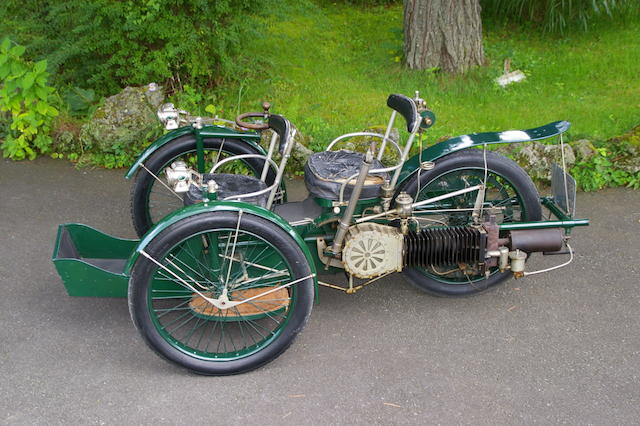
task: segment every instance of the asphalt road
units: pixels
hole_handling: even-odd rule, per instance
[[[557,423],[580,424],[637,424],[640,420],[640,265],[640,192],[622,189],[579,195],[578,214],[592,220],[591,227],[575,229],[573,244],[578,254],[573,264],[558,271],[507,283],[492,291],[465,299],[433,298],[414,289],[398,274],[351,296],[323,288],[307,327],[286,354],[261,369],[239,376],[216,378],[196,376],[166,363],[144,346],[130,320],[125,299],[69,298],[49,259],[58,223],[81,222],[121,237],[134,237],[129,218],[128,184],[121,171],[77,170],[65,162],[45,159],[26,163],[0,162],[0,422],[10,424],[170,424],[194,422],[209,424],[506,424]],[[529,268],[541,268],[561,261],[560,257],[538,257],[529,262]]]

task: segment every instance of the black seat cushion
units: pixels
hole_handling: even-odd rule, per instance
[[[346,180],[359,172],[364,159],[364,153],[345,150],[325,151],[315,153],[310,157],[305,166],[305,184],[310,194],[315,197],[332,200],[339,200],[341,186]],[[360,199],[368,199],[380,197],[380,188],[385,179],[389,179],[388,173],[369,173],[361,192]],[[348,201],[355,183],[355,178],[345,187],[344,199]],[[385,168],[380,161],[375,158],[370,170]]]
[[[243,194],[259,191],[267,188],[267,185],[259,179],[253,176],[219,173],[213,174],[203,174],[203,181],[205,184],[212,180],[216,182],[218,186],[217,199],[221,200]],[[202,201],[202,192],[197,186],[192,184],[189,189],[184,195],[184,201],[185,205],[190,205]],[[265,208],[269,196],[269,192],[260,195],[241,198],[237,200],[257,205]]]

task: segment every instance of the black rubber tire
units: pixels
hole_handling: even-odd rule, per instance
[[[133,225],[138,236],[142,237],[154,224],[148,212],[148,197],[154,178],[145,169],[140,168],[136,175],[130,194],[130,207]],[[187,135],[175,139],[158,149],[143,164],[156,176],[175,159],[182,155],[196,150],[196,141],[192,135]],[[223,152],[230,155],[251,154],[260,154],[252,146],[238,139],[204,138],[203,143],[205,150],[218,150],[224,141]],[[253,170],[257,175],[262,171],[264,160],[257,158],[249,158],[244,160]],[[267,184],[271,184],[275,178],[275,173],[271,167],[267,177]]]
[[[537,189],[531,179],[523,169],[510,159],[491,151],[487,151],[487,165],[488,171],[497,174],[510,182],[522,201],[525,217],[521,217],[521,221],[539,221],[542,216],[542,210]],[[473,295],[488,289],[502,282],[511,277],[511,272],[495,272],[489,278],[465,284],[455,284],[445,283],[432,278],[416,268],[405,268],[403,272],[410,282],[418,288],[432,295],[447,297],[460,297]],[[445,174],[454,170],[468,168],[484,170],[484,159],[482,150],[474,149],[466,149],[437,160],[435,169],[420,173],[420,187],[423,188]],[[417,174],[412,177],[402,186],[401,191],[405,191],[415,198],[415,194],[418,189],[418,178]]]
[[[283,353],[293,342],[298,333],[303,329],[311,313],[314,296],[314,287],[312,278],[296,284],[292,299],[292,312],[287,323],[275,340],[259,351],[238,359],[219,361],[203,360],[177,349],[164,339],[155,327],[149,311],[148,292],[152,276],[157,267],[152,261],[140,255],[134,265],[129,283],[128,293],[129,311],[134,324],[149,347],[162,358],[196,373],[206,375],[230,375],[243,373],[257,368],[273,360]],[[199,232],[218,228],[235,227],[238,219],[238,212],[216,212],[201,214],[189,217],[173,224],[156,236],[143,250],[155,259],[162,259],[175,244]],[[244,212],[240,229],[249,231],[267,240],[282,253],[289,263],[294,280],[311,274],[310,267],[304,254],[298,245],[289,234],[277,225],[263,218]]]

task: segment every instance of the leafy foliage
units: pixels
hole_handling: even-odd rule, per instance
[[[34,159],[38,153],[50,153],[51,139],[49,134],[52,119],[59,113],[52,104],[55,90],[47,85],[48,73],[46,72],[47,62],[43,60],[35,63],[22,59],[26,48],[18,45],[12,46],[9,39],[5,38],[0,45],[0,81],[2,85],[0,89],[0,111],[9,112],[11,121],[10,128],[6,133],[2,148],[4,156],[15,160]]]
[[[614,168],[610,158],[610,154],[609,149],[604,148],[597,148],[593,157],[588,161],[584,161],[577,164],[572,170],[573,175],[579,183],[581,188],[586,191],[594,191],[609,186],[619,186],[625,183],[627,177],[627,173],[623,171]]]
[[[480,0],[483,18],[489,17],[500,22],[507,20],[519,23],[533,24],[542,28],[545,32],[556,33],[563,33],[571,27],[579,27],[586,31],[591,22],[600,17],[610,17],[616,14],[633,14],[640,10],[640,5],[637,0]]]
[[[588,191],[598,190],[607,187],[626,186],[640,190],[640,125],[620,137],[613,138],[597,147],[593,156],[576,164],[572,169],[572,173],[583,190]]]
[[[64,100],[71,115],[79,117],[90,115],[95,109],[97,101],[95,91],[91,89],[83,89],[79,87],[72,87],[65,92]]]
[[[240,40],[251,28],[243,23],[243,15],[251,6],[257,12],[261,3],[249,0],[92,0],[70,0],[62,2],[53,0],[4,0],[0,13],[0,31],[11,35],[27,44],[34,57],[46,58],[59,83],[88,87],[103,95],[116,92],[125,85],[140,85],[155,81],[168,81],[179,89],[183,83],[205,87],[211,87],[241,71],[241,65],[233,58],[240,53]]]

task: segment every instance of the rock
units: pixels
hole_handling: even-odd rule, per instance
[[[576,141],[570,143],[574,151],[577,161],[586,161],[590,159],[595,153],[595,148],[593,144],[589,140],[585,139],[580,140]]]
[[[495,147],[495,152],[507,157],[513,157],[514,153],[518,151],[518,144],[497,144],[499,145],[494,145]]]
[[[302,171],[308,159],[314,152],[307,147],[308,138],[299,131],[296,132],[294,139],[295,144],[292,150],[292,154],[287,167],[289,171]]]
[[[621,161],[617,164],[617,168],[631,174],[640,174],[640,157],[631,157]]]
[[[80,137],[86,151],[104,154],[114,154],[121,156],[131,153],[133,155],[141,152],[146,143],[154,139],[162,132],[162,128],[156,116],[156,109],[162,102],[164,98],[162,88],[156,86],[154,90],[149,90],[149,85],[140,87],[128,87],[119,93],[106,99],[103,106],[97,109],[88,123],[82,127]]]
[[[619,160],[615,164],[616,168],[617,168],[631,174],[640,174],[640,148],[633,145],[629,145],[627,149],[627,155],[625,155]]]
[[[494,80],[502,87],[505,87],[510,84],[522,81],[526,79],[526,76],[521,70],[518,70],[502,75]]]
[[[521,150],[514,154],[514,159],[529,175],[534,180],[549,182],[551,178],[551,166],[554,162],[562,166],[562,158],[560,146],[559,144],[550,145],[539,142],[532,142],[524,145]],[[573,149],[569,144],[565,144],[565,155],[566,165],[569,170],[575,163],[576,159]]]
[[[158,108],[164,102],[165,96],[164,92],[162,87],[157,85],[156,83],[151,83],[145,88],[148,90],[144,91],[147,102],[153,107],[154,113]]]
[[[609,143],[614,144],[628,144],[640,149],[640,125],[637,125],[631,129],[631,130],[620,136],[615,137],[608,140]]]

